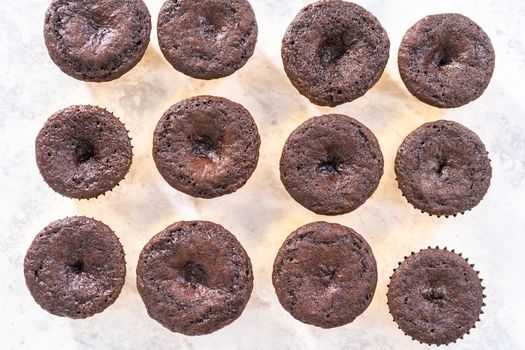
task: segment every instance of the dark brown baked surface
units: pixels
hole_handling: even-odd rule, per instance
[[[167,0],[162,7],[159,14],[157,27],[159,44],[162,52],[170,64],[177,70],[192,77],[202,79],[214,79],[228,76],[242,67],[253,54],[257,40],[258,30],[255,14],[249,2],[245,0]]]
[[[112,189],[122,180],[129,170],[132,159],[132,146],[125,126],[111,113],[101,108],[87,105],[69,106],[57,112],[48,119],[37,136],[35,147],[37,164],[41,174],[48,185],[57,192],[68,197],[80,199],[94,198]]]
[[[153,156],[159,172],[170,185],[180,191],[195,197],[212,198],[234,192],[245,184],[257,166],[260,143],[257,127],[250,113],[242,106],[224,98],[211,96],[197,96],[182,101],[169,108],[158,122],[153,139]]]
[[[324,328],[331,328],[341,326],[351,322],[367,308],[373,297],[377,282],[377,270],[375,258],[370,247],[364,238],[348,227],[324,222],[315,222],[302,226],[290,234],[280,249],[275,260],[273,268],[273,284],[280,303],[286,311],[301,322]]]
[[[52,0],[45,17],[44,34],[46,46],[53,61],[63,72],[77,79],[92,82],[104,82],[116,79],[132,69],[142,58],[147,48],[150,39],[151,25],[151,19],[148,9],[142,0]]]
[[[296,89],[313,103],[325,106],[334,106],[354,100],[363,95],[378,81],[384,70],[389,56],[389,40],[387,34],[377,19],[369,12],[357,4],[338,0],[321,0],[304,7],[289,26],[282,42],[282,59],[286,73]]]
[[[280,162],[281,181],[290,195],[299,203],[315,213],[326,215],[340,215],[354,210],[365,202],[373,193],[376,189],[383,172],[383,159],[379,144],[371,131],[358,121],[345,115],[332,114],[311,118],[294,130],[285,143]]]
[[[458,123],[451,121],[442,120],[424,124],[406,137],[398,150],[395,162],[395,171],[399,187],[406,198],[414,207],[432,215],[447,216],[462,213],[473,208],[482,200],[490,185],[492,170],[488,154],[483,143],[475,133]]]
[[[250,260],[244,249],[234,236],[220,225],[204,221],[177,222],[153,237],[141,252],[137,268],[137,288],[143,300],[149,315],[169,330],[187,335],[200,335],[212,333],[231,323],[240,316],[248,301],[253,287],[253,274]]]
[[[475,324],[482,312],[483,300],[483,288],[477,273],[462,256],[447,250],[428,248],[406,258],[395,271],[391,278],[387,296],[389,309],[396,323],[405,334],[420,342],[439,345],[451,343],[463,337]]]
[[[468,18],[460,14],[448,13],[428,16],[419,21],[406,32],[400,46],[398,54],[398,64],[401,77],[409,91],[420,100],[435,107],[450,108],[462,106],[480,97],[488,85],[493,74],[495,63],[495,53],[489,37],[478,25]]]
[[[101,222],[85,217],[70,217],[52,222],[37,235],[27,252],[24,262],[24,273],[27,286],[35,301],[44,309],[52,314],[76,319],[85,318],[103,311],[115,301],[120,293],[125,280],[126,269],[123,249],[117,237],[111,229]]]

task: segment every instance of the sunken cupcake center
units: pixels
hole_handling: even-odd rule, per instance
[[[318,52],[319,57],[322,64],[327,65],[335,64],[342,58],[346,55],[349,50],[351,46],[350,42],[347,37],[346,33],[340,33],[336,35],[331,35],[324,39],[319,47]]]
[[[78,259],[71,264],[69,265],[68,266],[72,273],[77,275],[82,273],[84,270],[84,264],[82,260]]]
[[[189,147],[189,151],[193,157],[198,159],[217,160],[221,157],[221,150],[225,132],[224,127],[219,124],[217,115],[214,113],[204,113],[204,114],[193,116],[192,119],[191,128],[188,134]]]
[[[452,164],[452,163],[449,159],[439,157],[436,161],[435,167],[435,171],[438,176],[441,177],[445,177],[447,176]]]
[[[336,279],[337,275],[338,269],[337,267],[333,265],[329,265],[321,264],[318,271],[318,276],[324,283],[328,283],[332,282]]]
[[[88,25],[92,30],[92,31],[98,35],[103,35],[108,33],[110,29],[106,26],[109,25],[103,19],[97,18],[88,18],[87,21]]]
[[[321,41],[319,47],[318,45],[317,53],[322,65],[326,66],[330,66],[337,65],[340,60],[348,55],[352,47],[352,40],[348,32],[343,31],[330,34],[326,34],[326,35]]]
[[[211,18],[207,17],[200,17],[198,20],[198,28],[200,33],[206,36],[215,36],[220,29]]]
[[[183,279],[187,282],[191,284],[205,284],[206,278],[206,274],[203,266],[197,263],[190,262],[183,267],[181,275]]]
[[[207,135],[201,135],[196,137],[195,137],[192,143],[192,155],[195,157],[201,157],[205,158],[214,159],[218,157],[218,152],[220,140],[211,136]]]
[[[95,44],[99,44],[103,43],[105,39],[113,33],[114,24],[115,18],[100,10],[93,10],[89,11],[86,11],[75,18],[70,25],[71,34],[80,30],[89,35],[89,43]]]
[[[440,59],[438,65],[441,66],[445,66],[451,64],[453,61],[452,57],[450,55],[446,54],[444,54]]]
[[[451,46],[442,46],[437,52],[435,57],[435,61],[438,68],[442,69],[443,68],[447,68],[450,66],[454,65],[457,61],[457,56],[458,56],[455,48]]]
[[[446,287],[442,286],[438,286],[440,287],[432,287],[426,288],[421,291],[423,298],[432,303],[441,305],[450,298],[448,298],[448,293]]]
[[[94,146],[92,142],[88,140],[82,140],[76,144],[74,150],[74,155],[75,161],[79,164],[85,163],[92,159],[93,158],[95,154],[95,150]]]
[[[220,39],[225,36],[225,33],[227,29],[228,23],[234,20],[228,14],[228,9],[225,7],[211,4],[207,4],[206,8],[202,8],[199,14],[196,18],[197,32],[203,37],[210,39],[216,40]]]
[[[336,175],[340,174],[340,169],[342,161],[341,160],[338,156],[333,154],[329,154],[326,160],[324,160],[318,163],[317,167],[317,171],[321,173],[321,174],[332,175]]]

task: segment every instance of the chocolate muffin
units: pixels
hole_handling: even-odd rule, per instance
[[[167,0],[162,7],[159,14],[157,27],[159,44],[162,52],[171,65],[177,70],[192,77],[200,79],[213,79],[220,78],[230,75],[242,67],[253,54],[257,40],[258,30],[255,14],[249,2],[245,0]]]
[[[461,255],[438,247],[434,249],[430,247],[417,253],[413,253],[402,262],[392,275],[387,295],[389,310],[398,326],[405,334],[422,343],[439,345],[448,344],[462,338],[473,328],[481,313],[484,299],[483,288],[478,273]]]
[[[286,73],[296,89],[313,103],[324,106],[333,106],[352,101],[363,95],[378,81],[384,70],[388,60],[390,43],[387,34],[377,19],[369,12],[357,4],[336,0],[322,0],[304,7],[289,26],[282,42],[282,59]]]
[[[78,319],[85,318],[103,311],[115,301],[119,295],[125,280],[126,269],[123,249],[117,237],[111,229],[101,222],[85,217],[70,217],[52,222],[37,235],[26,254],[24,262],[24,273],[27,286],[35,301],[44,309],[54,315]]]
[[[443,108],[450,108],[462,106],[478,98],[484,91],[488,85],[493,73],[495,62],[495,53],[489,37],[478,25],[468,18],[459,14],[448,13],[428,16],[419,21],[407,31],[400,45],[398,56],[398,64],[401,77],[407,88],[418,99],[433,106]]]
[[[406,198],[414,207],[432,215],[447,216],[463,213],[479,204],[489,188],[492,170],[488,154],[483,143],[475,133],[458,123],[452,121],[441,120],[434,122],[426,123],[408,135],[399,148],[395,161],[395,170],[399,187]]]
[[[153,158],[160,173],[170,185],[180,191],[195,197],[212,198],[234,192],[245,184],[255,169],[258,161],[260,140],[256,124],[248,111],[242,106],[224,98],[211,96],[197,96],[182,101],[170,107],[158,122],[153,139]]]
[[[286,142],[281,156],[280,165],[281,181],[290,195],[299,203],[310,210],[318,214],[329,215],[339,215],[353,211],[365,202],[374,192],[383,173],[383,157],[377,140],[371,131],[358,121],[345,115],[331,114],[309,119],[292,132]]]
[[[151,239],[141,252],[137,268],[137,287],[149,315],[169,330],[187,335],[202,335],[212,333],[231,323],[239,317],[247,304],[253,287],[253,277],[250,259],[241,245],[234,236],[220,225],[204,221],[191,221],[172,224]]]
[[[68,107],[53,114],[46,122],[36,138],[36,159],[38,167],[44,179],[51,188],[62,195],[73,198],[84,199],[96,197],[110,190],[122,180],[129,170],[132,159],[132,146],[125,126],[111,113],[101,108],[87,105],[77,105]]]
[[[351,322],[358,316],[366,310],[373,297],[377,282],[377,271],[376,262],[371,249],[366,240],[350,228],[336,224],[321,222],[315,222],[302,226],[290,234],[280,249],[274,262],[272,280],[280,303],[293,317],[304,323],[324,328],[331,328],[341,326]]]
[[[151,19],[147,8],[142,0],[53,0],[46,12],[44,30],[45,43],[52,59],[63,72],[77,79],[92,82],[104,82],[113,80],[118,78],[130,70],[141,60],[149,43],[151,28]]]

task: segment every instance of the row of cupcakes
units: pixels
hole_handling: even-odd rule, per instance
[[[188,335],[203,335],[212,333],[235,321],[242,313],[249,300],[253,286],[253,273],[249,256],[234,235],[220,225],[205,221],[185,221],[172,224],[152,238],[141,251],[136,272],[136,285],[149,316],[171,331]],[[341,225],[324,222],[313,222],[299,228],[290,234],[277,253],[273,266],[272,280],[279,301],[284,309],[301,322],[323,328],[332,328],[349,324],[367,309],[375,293],[378,275],[376,261],[371,248],[364,238],[352,229]],[[103,311],[117,300],[125,281],[126,267],[123,248],[114,232],[105,223],[84,217],[70,217],[51,223],[38,234],[28,250],[24,262],[24,272],[27,286],[36,302],[44,309],[54,315],[76,319],[82,319]],[[404,258],[391,276],[387,295],[389,310],[394,320],[405,334],[422,343],[442,345],[457,341],[471,330],[483,312],[484,300],[482,281],[468,260],[453,251],[429,247]]]
[[[303,8],[289,26],[282,41],[282,58],[285,70],[291,82],[299,92],[315,104],[333,106],[352,101],[366,93],[381,77],[389,57],[390,42],[387,33],[373,14],[356,4],[339,0],[321,0]],[[142,0],[123,0],[73,1],[53,0],[46,13],[44,31],[45,42],[51,58],[62,71],[77,79],[96,82],[110,81],[118,78],[133,68],[143,58],[150,40],[151,19],[148,9]],[[446,108],[459,107],[476,99],[484,92],[493,74],[495,59],[494,49],[488,36],[476,23],[463,15],[449,13],[428,16],[414,24],[406,33],[399,48],[398,64],[401,77],[408,90],[421,101],[437,107]],[[160,48],[167,61],[178,71],[197,79],[216,79],[230,75],[243,66],[253,54],[256,45],[258,29],[254,11],[247,0],[166,0],[158,16],[157,31]]]
[[[256,124],[248,110],[239,104],[223,98],[211,96],[197,96],[182,101],[170,107],[159,120],[153,136],[153,159],[161,175],[172,187],[194,197],[213,198],[234,192],[245,184],[257,166],[261,141]],[[378,142],[372,131],[355,119],[341,114],[332,114],[311,118],[296,128],[287,139],[280,160],[281,181],[291,197],[303,206],[318,214],[339,215],[351,212],[363,204],[375,192],[383,173],[383,156]],[[409,134],[398,149],[394,165],[399,187],[406,198],[414,207],[432,215],[450,216],[470,210],[480,202],[489,188],[492,170],[488,154],[483,143],[475,133],[458,123],[451,121],[441,120],[424,124]],[[111,113],[98,107],[81,105],[68,107],[52,115],[43,126],[36,139],[36,160],[41,174],[50,187],[64,196],[81,199],[94,198],[112,189],[126,176],[132,161],[132,145],[125,126]]]

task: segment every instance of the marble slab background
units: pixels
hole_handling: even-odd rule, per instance
[[[520,0],[474,1],[360,0],[356,2],[375,13],[390,35],[392,56],[380,82],[361,99],[332,109],[316,107],[296,92],[285,76],[280,59],[280,41],[289,22],[307,1],[252,0],[259,24],[259,41],[255,54],[245,67],[228,78],[209,82],[191,79],[173,70],[160,54],[154,30],[146,56],[136,68],[117,81],[101,84],[81,83],[61,73],[49,59],[42,38],[43,16],[49,0],[7,0],[0,9],[0,148],[0,349],[381,349],[427,349],[402,334],[388,314],[385,294],[391,270],[403,256],[430,245],[448,246],[465,253],[482,273],[487,295],[485,313],[473,332],[451,349],[525,349],[525,307],[523,269],[525,238],[525,131],[524,114],[525,40],[524,36],[525,2]],[[221,223],[238,237],[252,259],[256,281],[252,297],[239,321],[209,336],[191,338],[169,332],[148,317],[135,287],[135,268],[139,251],[152,236],[172,222],[184,219],[205,219]],[[263,138],[259,166],[246,186],[236,193],[213,200],[193,199],[170,188],[157,172],[151,157],[151,138],[154,127],[164,110],[180,99],[199,94],[218,94],[243,104],[252,112]],[[375,298],[366,312],[351,324],[328,331],[298,323],[281,308],[271,286],[271,268],[275,254],[289,232],[316,219],[346,224],[361,233],[373,247],[380,273]],[[52,220],[76,214],[92,216],[107,223],[119,236],[127,253],[128,275],[120,299],[103,313],[80,322],[51,316],[34,303],[25,286],[22,269],[24,255],[35,234]],[[315,215],[291,200],[279,181],[278,164],[281,149],[289,133],[308,117],[328,112],[346,113],[357,118],[377,135],[385,157],[385,173],[375,195],[354,213],[330,218]],[[421,214],[406,203],[396,185],[393,169],[394,154],[405,135],[422,123],[443,118],[459,121],[479,134],[489,150],[494,170],[492,185],[483,202],[473,211],[456,218],[440,219]],[[136,152],[130,173],[116,190],[96,200],[76,201],[61,197],[48,188],[39,175],[34,159],[34,139],[47,116],[68,105],[84,103],[100,105],[120,116],[130,130]],[[490,86],[479,100],[458,109],[442,110],[427,106],[410,95],[400,80],[395,59],[399,42],[406,29],[426,14],[458,11],[480,24],[492,39],[497,55],[496,71]],[[155,22],[162,0],[146,0]]]

